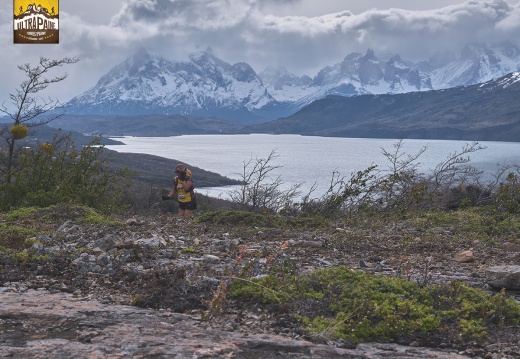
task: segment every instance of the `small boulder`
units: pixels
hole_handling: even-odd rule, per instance
[[[136,218],[131,218],[127,219],[125,223],[130,226],[133,226],[138,224],[138,222]]]
[[[487,284],[494,288],[499,289],[504,288],[508,290],[520,290],[520,266],[516,265],[506,265],[502,266],[496,266],[486,269],[485,276]]]
[[[474,261],[474,254],[472,249],[464,251],[461,251],[455,254],[454,259],[457,262],[461,263],[465,263]]]
[[[509,252],[520,252],[520,244],[507,242],[503,244],[503,250]]]

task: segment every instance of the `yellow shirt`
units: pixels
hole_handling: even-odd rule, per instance
[[[192,198],[191,197],[191,192],[185,191],[184,187],[183,189],[182,180],[181,182],[177,176],[174,180],[176,188],[179,202],[188,203],[186,202],[191,202]],[[188,169],[186,172],[186,181],[192,181],[192,175],[190,170]]]
[[[178,198],[179,202],[190,202],[191,200],[191,192],[186,192],[183,187],[182,182],[179,180],[177,180],[177,190]]]

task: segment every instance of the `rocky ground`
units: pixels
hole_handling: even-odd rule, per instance
[[[31,250],[48,258],[43,261],[16,262],[3,258],[0,269],[0,356],[44,358],[49,357],[141,357],[304,358],[520,358],[520,327],[510,327],[491,334],[486,342],[475,342],[462,346],[448,342],[370,343],[360,345],[338,342],[318,342],[306,336],[301,325],[290,320],[284,312],[238,302],[229,297],[219,303],[215,301],[218,284],[228,280],[248,258],[270,258],[293,263],[299,271],[338,266],[430,283],[457,280],[493,292],[486,282],[485,270],[493,265],[520,264],[520,249],[512,243],[490,243],[469,239],[462,240],[448,228],[432,228],[425,230],[397,224],[372,229],[336,226],[306,230],[220,226],[178,220],[167,213],[153,216],[121,218],[122,225],[85,225],[71,219],[45,224],[49,233],[35,237]],[[26,220],[24,225],[32,225],[31,220]]]

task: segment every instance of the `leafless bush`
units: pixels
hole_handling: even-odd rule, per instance
[[[300,194],[299,189],[301,184],[294,185],[289,188],[284,190],[285,184],[279,176],[273,178],[271,173],[284,166],[273,165],[273,161],[278,157],[274,150],[265,158],[251,158],[248,162],[244,161],[242,174],[240,174],[242,183],[239,189],[232,191],[230,194],[231,201],[237,204],[240,209],[245,209],[254,212],[265,210],[276,212],[287,206]]]
[[[420,158],[428,148],[423,147],[414,154],[410,155],[403,152],[403,141],[399,140],[392,151],[381,149],[389,164],[385,167],[372,165],[365,170],[351,174],[350,178],[342,177],[336,170],[332,175],[330,186],[325,195],[318,199],[311,200],[309,195],[304,198],[301,205],[303,211],[320,213],[327,216],[335,214],[342,215],[367,210],[391,212],[438,207],[448,207],[455,208],[461,205],[478,205],[489,199],[491,194],[491,188],[480,183],[482,172],[470,165],[470,159],[469,155],[485,148],[477,142],[465,145],[461,150],[450,153],[446,158],[435,167],[431,174],[426,174],[419,172]]]

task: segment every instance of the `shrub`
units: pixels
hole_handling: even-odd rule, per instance
[[[107,158],[103,156],[103,147],[100,143],[100,138],[94,138],[89,144],[78,150],[69,135],[59,139],[57,134],[53,143],[47,143],[32,150],[26,151],[20,156],[18,169],[13,174],[11,182],[0,185],[0,210],[6,210],[20,206],[30,206],[47,207],[52,205],[71,201],[89,206],[105,212],[119,211],[122,207],[120,201],[124,188],[124,174],[118,174],[108,171],[106,167]]]
[[[500,184],[495,197],[495,202],[496,206],[499,210],[512,213],[516,213],[520,212],[520,180],[518,174],[510,172],[507,176],[504,182]]]
[[[270,275],[265,278],[234,282],[229,290],[233,296],[263,303],[283,303],[285,308],[292,308],[292,315],[306,325],[308,335],[320,340],[341,339],[356,342],[361,342],[370,340],[399,341],[434,334],[449,341],[484,339],[489,331],[495,327],[520,324],[520,304],[506,297],[504,292],[494,295],[490,295],[479,289],[471,288],[464,284],[456,282],[449,284],[422,287],[415,283],[402,279],[372,275],[343,268],[322,269],[300,277],[293,275]]]
[[[476,206],[481,203],[483,198],[489,198],[492,194],[488,191],[487,191],[476,185],[468,185],[466,186],[462,184],[458,186],[450,189],[448,195],[447,194],[446,207],[449,209],[453,209],[466,208]]]
[[[41,146],[42,152],[48,154],[52,155],[54,153],[55,149],[53,144],[49,143],[43,143]]]
[[[275,178],[271,177],[272,173],[283,166],[272,165],[272,163],[277,158],[276,151],[272,151],[267,158],[263,159],[257,158],[253,161],[252,157],[248,162],[244,162],[241,177],[241,185],[239,189],[235,190],[230,193],[231,201],[235,203],[239,209],[247,209],[248,211],[255,212],[269,211],[276,212],[289,205],[299,194],[300,183],[284,190],[283,191],[284,183],[279,175]]]

